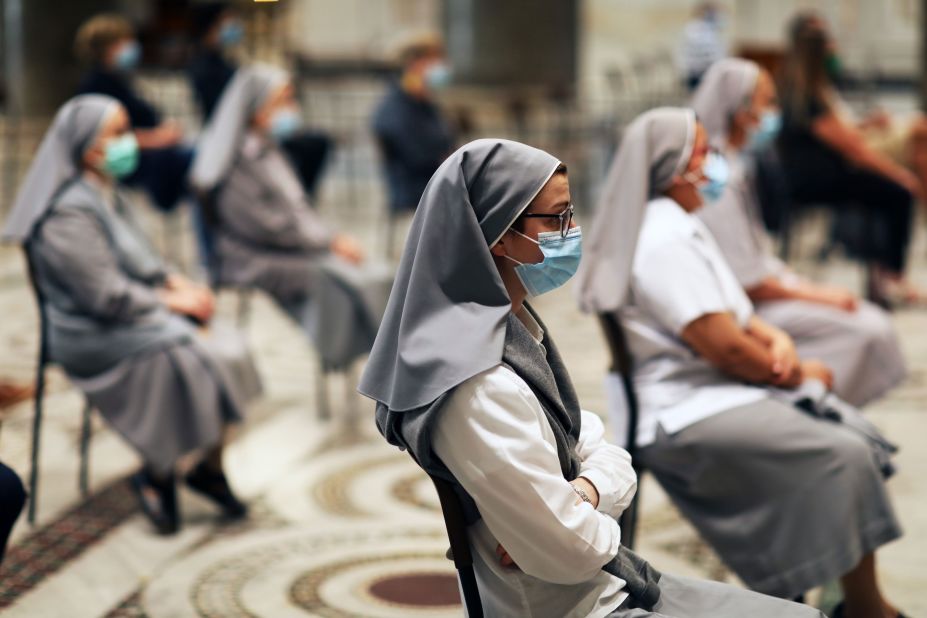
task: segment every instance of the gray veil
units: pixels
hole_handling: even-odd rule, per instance
[[[2,234],[3,240],[21,243],[28,240],[35,226],[52,205],[54,198],[64,185],[80,173],[82,156],[87,147],[92,143],[104,121],[119,105],[118,100],[102,95],[79,95],[66,102],[56,115],[42,142],[18,191]]]
[[[705,74],[691,101],[691,105],[707,132],[711,144],[718,148],[725,148],[733,115],[748,102],[755,88],[759,74],[759,67],[752,61],[734,58],[726,58],[714,63]]]
[[[532,147],[503,139],[482,139],[466,144],[450,156],[433,175],[418,206],[383,320],[359,386],[359,392],[383,404],[391,412],[404,412],[429,404],[467,379],[500,363],[502,357],[507,319],[512,305],[489,250],[520,215],[551,177],[560,163],[555,157]]]
[[[276,88],[291,81],[287,71],[268,65],[257,64],[239,68],[223,92],[213,116],[200,137],[190,175],[190,182],[201,191],[212,190],[223,181],[230,171],[248,130],[252,116]]]
[[[586,237],[575,289],[580,308],[585,312],[602,313],[616,310],[626,302],[630,281],[632,264],[646,204],[669,184],[673,177],[683,172],[692,154],[697,126],[695,114],[691,109],[663,107],[646,112],[633,121],[626,130],[602,188],[591,231]]]

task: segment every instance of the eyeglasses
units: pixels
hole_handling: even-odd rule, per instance
[[[572,223],[574,211],[574,207],[571,203],[568,207],[558,214],[524,213],[520,216],[528,218],[554,218],[559,219],[559,229],[561,238],[565,238],[569,232]]]

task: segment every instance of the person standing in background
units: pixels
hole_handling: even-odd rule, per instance
[[[679,51],[679,64],[687,87],[691,92],[697,87],[703,75],[713,63],[727,56],[727,47],[723,37],[723,25],[720,8],[713,3],[708,2],[697,5],[692,18],[685,26],[682,35],[682,40]]]

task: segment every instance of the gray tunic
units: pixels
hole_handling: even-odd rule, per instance
[[[862,300],[855,312],[849,312],[833,307],[801,300],[783,300],[759,303],[755,309],[759,316],[790,334],[793,338],[801,357],[823,360],[835,373],[835,393],[848,402],[859,407],[881,397],[902,381],[906,374],[905,362],[888,314],[871,303]],[[748,290],[769,278],[775,278],[787,283],[790,278],[796,278],[781,261],[774,257],[750,187],[749,172],[740,157],[728,157],[732,170],[730,183],[722,198],[715,202],[706,204],[697,214],[713,235],[725,258],[741,285]]]
[[[160,260],[131,221],[118,198],[113,206],[107,205],[100,191],[84,181],[75,181],[64,188],[35,231],[28,248],[35,269],[36,283],[45,301],[48,323],[48,341],[51,360],[61,365],[74,383],[119,433],[139,451],[146,463],[158,472],[168,472],[182,454],[219,444],[225,422],[241,420],[244,405],[261,387],[241,340],[225,335],[221,341],[201,338],[189,321],[168,311],[159,301],[155,290],[167,274]]]
[[[380,266],[354,266],[331,254],[329,248],[334,234],[308,202],[298,178],[278,148],[251,134],[244,142],[241,152],[217,194],[218,218],[216,280],[221,285],[256,287],[268,293],[306,331],[317,347],[324,366],[329,369],[340,369],[371,349],[387,301],[393,277],[387,268]]]

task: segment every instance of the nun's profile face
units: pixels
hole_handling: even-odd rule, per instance
[[[693,212],[702,206],[703,200],[698,187],[708,182],[703,171],[703,167],[709,152],[708,138],[706,130],[701,123],[697,123],[695,137],[692,154],[684,171],[675,177],[668,188],[664,191],[664,195],[674,200],[687,212]]]
[[[280,111],[285,110],[293,110],[298,112],[298,104],[295,98],[295,91],[291,83],[286,83],[275,89],[258,108],[254,116],[253,123],[254,127],[259,131],[265,134],[270,132],[274,116]]]
[[[107,116],[103,121],[96,137],[84,152],[82,161],[85,168],[98,171],[104,168],[106,148],[109,143],[130,131],[130,122],[127,112],[121,105],[117,105]]]
[[[737,133],[744,136],[744,140],[758,126],[763,115],[767,111],[776,109],[778,105],[776,89],[772,78],[766,70],[761,69],[757,78],[757,84],[747,104],[736,113],[733,120],[732,134]]]
[[[543,253],[537,244],[528,239],[537,240],[539,234],[546,232],[560,232],[560,221],[556,216],[546,217],[532,217],[520,216],[513,225],[491,249],[493,255],[499,257],[506,256],[522,263],[538,263],[543,261]],[[571,199],[568,179],[566,172],[557,172],[548,181],[522,214],[549,215],[559,215],[568,210],[571,204]],[[574,220],[569,227],[577,227]],[[505,260],[509,265],[513,262]]]

